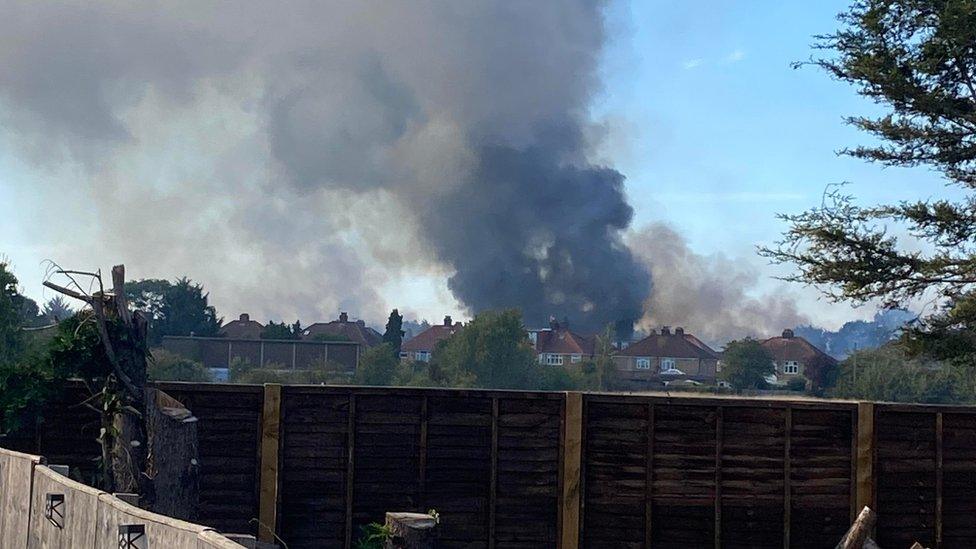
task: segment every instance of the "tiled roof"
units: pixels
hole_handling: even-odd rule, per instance
[[[826,360],[832,363],[837,361],[819,349],[804,338],[793,334],[792,330],[785,330],[782,336],[770,338],[762,341],[761,345],[769,351],[777,362],[791,360],[806,363],[810,363],[817,359]]]
[[[535,349],[538,354],[575,354],[588,356],[592,356],[595,352],[596,340],[596,336],[584,336],[565,329],[557,329],[555,330],[542,330],[537,332]]]
[[[432,351],[440,341],[447,339],[459,331],[464,326],[459,322],[451,324],[446,323],[438,325],[434,325],[408,340],[401,345],[401,351],[405,352],[426,351]]]
[[[227,323],[221,326],[220,333],[229,338],[240,339],[259,339],[265,327],[259,322],[250,320],[249,316],[245,313],[240,315],[239,319]]]
[[[382,343],[382,335],[375,330],[365,325],[364,320],[350,321],[344,312],[338,320],[325,323],[314,323],[303,330],[302,335],[303,339],[314,340],[318,335],[339,336],[344,337],[348,340],[365,346],[372,347]]]
[[[669,331],[662,331],[662,333],[654,333],[630,345],[616,354],[623,356],[635,356],[707,359],[717,359],[719,354],[693,335],[677,331],[673,334]]]

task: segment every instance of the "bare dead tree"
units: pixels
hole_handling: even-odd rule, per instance
[[[88,305],[110,368],[100,392],[102,424],[100,440],[103,460],[103,489],[108,491],[138,493],[142,506],[164,514],[186,519],[195,519],[198,505],[198,458],[196,419],[182,404],[160,391],[147,387],[147,361],[149,357],[147,338],[148,322],[141,312],[130,310],[125,291],[125,265],[118,265],[112,268],[112,289],[106,290],[100,273],[57,269],[53,273],[66,277],[71,282],[68,287],[46,280],[43,285],[62,294],[82,301]],[[88,277],[97,291],[87,292],[75,277]]]

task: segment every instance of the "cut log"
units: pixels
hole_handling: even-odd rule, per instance
[[[876,514],[869,507],[865,506],[856,519],[841,541],[836,547],[836,549],[865,549],[871,547],[865,544],[869,539],[869,537],[874,528],[876,520]]]
[[[386,544],[386,549],[432,549],[435,545],[438,520],[435,516],[428,514],[397,512],[387,512],[386,517],[386,526],[392,535]]]

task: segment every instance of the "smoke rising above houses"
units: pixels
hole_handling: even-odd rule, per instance
[[[620,239],[632,216],[618,171],[590,163],[588,105],[599,88],[597,65],[606,38],[601,2],[581,0],[561,3],[454,2],[412,1],[373,3],[316,2],[219,4],[187,2],[130,5],[108,2],[56,6],[26,2],[9,3],[0,24],[0,111],[5,123],[2,138],[18,158],[62,176],[42,192],[55,208],[68,187],[91,207],[63,206],[98,223],[86,233],[99,243],[84,250],[57,247],[51,251],[63,263],[91,264],[109,255],[146,268],[147,274],[188,273],[239,302],[280,315],[315,317],[340,307],[371,311],[378,317],[384,305],[375,288],[404,269],[429,269],[447,274],[452,295],[472,312],[493,307],[522,307],[528,322],[539,323],[551,314],[571,317],[580,328],[595,328],[620,319],[637,319],[651,286],[647,271]],[[59,240],[66,230],[46,227],[50,240]]]
[[[784,329],[811,323],[810,319],[799,310],[796,300],[783,288],[761,292],[760,275],[750,261],[718,254],[702,255],[694,252],[683,237],[675,228],[663,223],[654,223],[628,236],[628,245],[651,272],[655,282],[655,290],[648,299],[639,327],[645,330],[657,329],[664,325],[685,327],[710,344],[721,346],[731,340],[748,336],[761,338],[778,334]]]

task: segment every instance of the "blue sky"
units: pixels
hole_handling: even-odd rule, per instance
[[[854,89],[811,66],[793,70],[789,63],[809,58],[814,35],[836,29],[835,14],[845,9],[845,1],[796,2],[716,0],[684,2],[626,2],[614,4],[609,14],[611,28],[618,31],[605,60],[605,91],[593,111],[624,126],[614,155],[618,168],[627,175],[629,196],[636,210],[635,225],[665,219],[682,229],[698,252],[726,251],[735,254],[751,254],[755,244],[774,241],[784,226],[774,218],[774,212],[798,212],[818,203],[826,184],[849,181],[849,190],[865,203],[929,197],[947,192],[937,176],[922,169],[889,169],[834,154],[841,147],[870,142],[870,138],[843,124],[843,116],[877,112],[879,108],[856,94]]]
[[[937,176],[923,169],[887,169],[834,154],[842,147],[871,142],[870,138],[843,124],[844,115],[877,113],[878,107],[859,97],[854,89],[811,66],[794,71],[789,63],[809,58],[814,35],[836,29],[835,15],[848,4],[842,1],[795,2],[722,0],[673,2],[630,2],[619,0],[611,3],[607,15],[609,41],[601,69],[603,89],[591,106],[591,115],[607,132],[596,160],[611,165],[627,175],[627,194],[635,210],[634,229],[656,222],[667,222],[685,236],[694,251],[703,255],[720,253],[761,269],[762,277],[757,293],[782,285],[771,277],[783,273],[756,256],[755,246],[774,242],[785,227],[775,217],[776,212],[798,212],[818,204],[826,185],[846,181],[863,204],[951,195]],[[85,216],[97,216],[96,197],[79,190],[70,195],[45,189],[48,181],[76,178],[70,165],[53,174],[7,154],[0,139],[0,251],[12,260],[28,294],[41,300],[50,296],[41,292],[44,258],[58,258],[66,247],[100,240],[101,234]],[[447,311],[461,317],[440,276],[409,274],[391,280],[379,290],[419,316],[437,320]],[[791,286],[789,291],[815,311],[811,316],[822,325],[835,326],[849,318],[870,316],[874,310],[825,304],[814,290]],[[60,227],[42,240],[34,229],[39,223]],[[137,276],[177,276],[185,273],[139,272]],[[174,161],[164,155],[149,162]],[[93,255],[112,255],[96,248]]]

